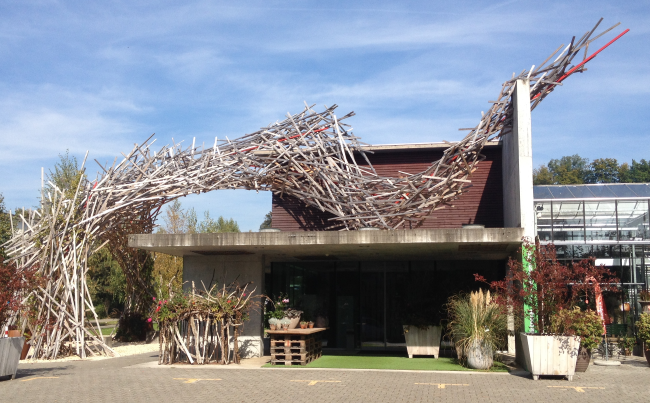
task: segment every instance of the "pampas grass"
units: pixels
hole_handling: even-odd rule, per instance
[[[507,333],[507,317],[502,307],[497,304],[488,291],[480,291],[452,296],[449,300],[447,306],[450,321],[447,326],[447,334],[456,345],[458,350],[463,357],[459,356],[459,362],[464,360],[464,353],[472,343],[476,342],[497,351],[505,344]]]

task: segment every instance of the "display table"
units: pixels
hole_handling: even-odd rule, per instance
[[[305,365],[318,358],[322,355],[322,346],[320,340],[317,340],[317,333],[324,331],[326,328],[313,328],[309,329],[299,329],[266,331],[270,337],[271,361],[271,365]]]

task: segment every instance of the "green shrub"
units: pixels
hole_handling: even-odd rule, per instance
[[[581,337],[581,346],[589,350],[595,348],[600,344],[602,336],[604,332],[602,320],[596,312],[589,310],[582,312],[578,306],[573,309],[561,309],[551,317],[551,331],[555,333],[572,335]]]
[[[645,344],[645,349],[650,351],[650,313],[644,313],[640,315],[639,319],[636,323],[638,330],[638,336]]]

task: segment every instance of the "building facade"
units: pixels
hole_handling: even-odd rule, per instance
[[[537,233],[542,244],[553,243],[556,247],[558,259],[565,261],[573,261],[593,257],[597,265],[604,265],[617,274],[621,281],[624,292],[622,299],[611,297],[607,300],[609,313],[620,323],[625,324],[637,318],[639,313],[638,292],[642,289],[647,289],[650,282],[650,184],[639,184],[550,185],[534,187],[534,205]],[[626,302],[630,304],[628,312]]]
[[[515,91],[513,121],[500,142],[486,144],[481,153],[484,157],[471,176],[471,186],[449,206],[436,210],[417,228],[407,225],[391,231],[371,228],[349,231],[332,230],[332,216],[278,193],[273,196],[272,229],[263,232],[172,235],[130,235],[129,246],[184,257],[183,279],[187,287],[229,283],[252,283],[257,293],[276,298],[285,294],[295,307],[304,311],[304,317],[327,329],[323,337],[323,347],[350,350],[406,350],[402,327],[417,319],[414,312],[435,322],[445,317],[444,304],[451,295],[479,288],[481,284],[475,281],[474,274],[481,274],[489,280],[502,279],[505,275],[507,258],[516,255],[523,237],[534,237],[530,104],[528,82],[520,79]],[[364,149],[378,174],[394,177],[422,171],[441,156],[450,143],[379,145]],[[263,321],[261,310],[254,312],[243,330],[243,355],[263,355]],[[507,347],[514,353],[514,338]]]

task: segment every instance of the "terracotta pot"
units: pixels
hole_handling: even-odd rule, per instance
[[[581,346],[577,358],[575,372],[586,372],[587,369],[590,363],[591,357],[591,353],[586,348]]]
[[[307,325],[305,324],[300,324],[300,328],[302,329],[306,329],[307,327]]]
[[[21,352],[20,360],[25,360],[29,351],[30,347],[31,347],[27,340],[24,342],[23,348]]]
[[[308,324],[308,327],[311,328],[309,329],[314,328],[314,324],[313,323],[309,323],[311,324]]]
[[[270,325],[270,329],[271,331],[275,331],[276,329],[276,325],[272,325],[274,324]]]
[[[8,337],[20,337],[22,336],[22,332],[19,330],[8,330]]]

